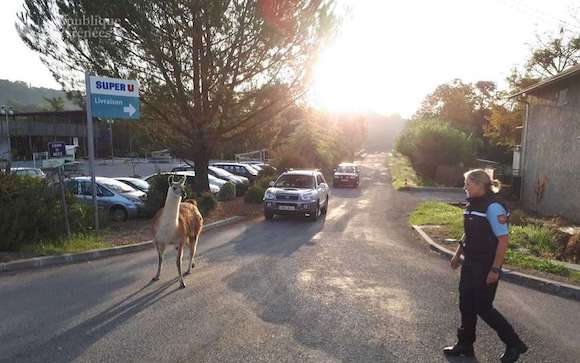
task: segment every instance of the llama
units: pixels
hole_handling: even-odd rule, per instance
[[[203,219],[199,211],[195,200],[186,200],[182,203],[182,196],[185,191],[185,185],[186,177],[184,176],[182,180],[175,182],[172,175],[168,178],[169,186],[164,207],[155,215],[153,222],[154,241],[158,254],[158,267],[157,272],[152,281],[159,280],[164,251],[167,244],[178,241],[177,255],[177,259],[176,263],[180,281],[180,288],[185,288],[181,266],[183,254],[184,246],[187,242],[189,249],[190,255],[188,268],[184,275],[190,274],[193,266],[195,268],[194,257],[198,241],[203,225]]]

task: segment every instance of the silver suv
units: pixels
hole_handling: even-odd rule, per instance
[[[316,170],[294,170],[283,173],[275,182],[271,182],[269,187],[264,194],[264,212],[266,220],[271,220],[276,215],[285,215],[289,214],[300,215],[304,215],[314,221],[322,214],[326,213],[330,196],[329,187],[320,171]]]

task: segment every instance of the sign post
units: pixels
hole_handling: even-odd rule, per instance
[[[87,136],[89,159],[89,172],[91,177],[92,191],[92,204],[94,211],[94,220],[95,230],[99,231],[99,215],[98,210],[96,190],[95,163],[94,131],[93,126],[92,102],[91,87],[91,76],[87,71],[85,74],[86,98],[86,106],[87,132]]]
[[[87,135],[89,158],[89,169],[92,183],[92,203],[95,215],[94,216],[95,230],[99,230],[99,220],[96,190],[95,171],[95,154],[93,117],[106,118],[110,119],[114,118],[121,119],[140,119],[139,86],[138,81],[95,76],[91,76],[88,72],[85,72],[86,101],[87,117]]]

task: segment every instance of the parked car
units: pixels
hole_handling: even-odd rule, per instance
[[[244,177],[249,178],[250,182],[254,182],[257,178],[258,174],[258,171],[249,165],[246,164],[236,163],[220,162],[212,164],[212,166],[220,168],[225,170],[235,175]]]
[[[355,188],[359,186],[360,180],[360,173],[359,168],[357,165],[350,163],[341,163],[334,171],[333,186],[336,187],[342,185],[350,186]]]
[[[226,181],[233,183],[236,187],[236,195],[239,196],[244,194],[248,188],[249,183],[249,179],[245,177],[235,175],[223,169],[212,166],[208,166],[208,173],[213,176]]]
[[[194,167],[186,164],[176,167],[172,168],[171,171],[172,172],[190,171],[194,171],[195,170]]]
[[[128,177],[116,177],[118,178],[113,178],[124,183],[136,189],[146,193],[148,192],[150,188],[150,184],[144,180],[138,178]]]
[[[271,220],[275,215],[290,214],[304,215],[312,220],[317,220],[320,215],[327,212],[330,194],[329,187],[320,171],[316,170],[293,170],[284,173],[278,177],[276,181],[270,183],[270,188],[267,189],[264,196],[264,215],[267,220]]]
[[[263,169],[261,165],[257,164],[254,164],[242,162],[242,164],[248,165],[254,169],[259,172]]]
[[[195,171],[182,171],[178,172],[164,172],[151,175],[142,179],[150,183],[153,178],[159,175],[163,175],[168,177],[170,175],[174,175],[183,177],[183,176],[187,177],[186,183],[193,187],[194,183]],[[217,178],[209,176],[209,180],[210,192],[215,195],[217,195],[221,189],[221,188],[226,182]]]
[[[39,168],[23,167],[13,167],[10,169],[10,173],[14,175],[23,176],[29,176],[37,178],[44,179],[46,178],[46,174],[40,169]]]
[[[143,209],[146,196],[144,192],[135,189],[126,184],[112,178],[96,177],[97,191],[97,201],[99,208],[106,208],[113,221],[122,221],[139,216]],[[76,177],[66,181],[66,188],[74,194],[81,202],[92,205],[92,183],[90,177]]]

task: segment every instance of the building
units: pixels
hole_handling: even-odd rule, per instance
[[[522,176],[521,199],[525,208],[545,215],[559,215],[576,222],[580,222],[580,64],[569,68],[556,76],[540,82],[512,96],[519,96],[526,105],[525,120],[522,138],[521,171]]]
[[[0,141],[0,150],[8,150],[8,134],[10,138],[10,144],[12,152],[12,160],[17,161],[31,160],[34,153],[48,151],[48,143],[59,141],[71,145],[78,141],[77,157],[84,157],[88,156],[86,137],[86,112],[80,111],[73,111],[16,113],[2,116],[2,125]],[[95,141],[97,157],[110,156],[110,133],[107,124],[103,122],[95,122]]]

